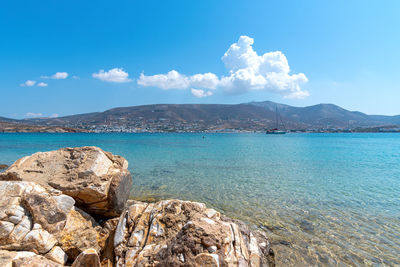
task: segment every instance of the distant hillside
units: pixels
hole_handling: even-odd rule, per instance
[[[279,104],[269,101],[263,102],[253,102],[250,104],[257,106],[273,111],[278,107],[278,111],[282,117],[284,117],[288,120],[290,120],[305,124],[311,127],[321,128],[332,127],[354,127],[378,125],[387,124],[384,120],[380,120],[372,116],[356,111],[349,111],[333,104],[321,104],[304,107],[295,107],[287,105]],[[389,121],[390,116],[380,116],[383,118],[388,119],[388,123],[394,123]]]
[[[46,126],[34,125],[30,125],[19,123],[15,123],[0,121],[0,133],[9,132],[15,132],[24,133],[31,132],[62,133],[68,133],[83,132],[87,132],[86,130],[80,129],[76,129],[67,127],[55,126]],[[0,120],[2,119],[1,117]]]
[[[48,118],[26,119],[17,122],[27,124],[92,129],[114,129],[118,131],[132,130],[145,131],[190,131],[221,130],[228,129],[257,131],[276,126],[275,122],[277,109],[287,129],[297,130],[312,129],[343,128],[377,127],[387,125],[400,125],[400,116],[369,115],[356,111],[349,111],[333,104],[321,104],[305,107],[297,107],[276,103],[269,101],[229,105],[217,104],[161,104],[114,108],[106,111],[74,115],[56,118]],[[15,122],[15,120],[0,117],[0,121]]]

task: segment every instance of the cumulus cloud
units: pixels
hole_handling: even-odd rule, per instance
[[[24,115],[27,117],[41,117],[44,115],[41,113],[37,113],[29,112]]]
[[[70,75],[66,72],[56,72],[56,73],[50,76],[41,76],[42,79],[65,79]]]
[[[308,81],[307,77],[303,73],[291,74],[287,58],[281,51],[269,52],[262,55],[258,55],[252,46],[255,40],[247,36],[241,36],[238,41],[230,46],[223,56],[222,60],[230,74],[218,78],[214,73],[196,74],[191,76],[187,76],[173,70],[165,74],[160,74],[147,76],[142,73],[138,80],[138,85],[145,86],[157,87],[165,90],[170,89],[186,89],[191,88],[192,94],[197,97],[203,97],[213,95],[210,91],[206,92],[202,89],[213,89],[222,88],[225,92],[233,94],[249,92],[250,91],[261,90],[280,93],[289,98],[302,98],[309,95],[307,91],[302,90],[301,85]]]
[[[36,83],[37,82],[32,80],[28,80],[24,83],[20,84],[20,86],[22,86],[25,87],[23,86],[31,87],[35,85]]]
[[[55,113],[51,115],[50,118],[55,118],[59,117],[59,114]]]
[[[142,73],[139,78],[137,82],[139,85],[147,87],[149,86],[153,87],[157,87],[164,90],[173,89],[186,89],[190,87],[198,87],[210,89],[216,89],[219,81],[217,76],[212,73],[198,74],[191,76],[185,76],[174,70],[172,70],[166,74],[162,74],[147,76]]]
[[[41,82],[36,85],[39,87],[46,87],[49,85],[47,83]]]
[[[209,91],[205,91],[201,89],[196,89],[192,88],[191,91],[192,95],[198,98],[201,98],[213,95],[213,92]]]
[[[290,68],[286,57],[281,51],[269,52],[259,56],[253,49],[254,40],[247,36],[241,36],[237,43],[232,44],[222,58],[222,60],[229,71],[229,75],[221,78],[220,84],[227,91],[231,93],[239,93],[254,90],[264,90],[282,93],[287,97],[304,97],[308,95],[308,92],[302,90],[300,85],[309,81],[303,73],[295,74],[290,74]]]
[[[93,77],[99,79],[103,81],[119,83],[124,83],[132,81],[129,78],[129,74],[126,72],[121,68],[114,68],[107,71],[101,70],[97,73],[93,73],[92,76]]]

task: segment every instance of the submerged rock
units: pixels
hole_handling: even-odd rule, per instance
[[[8,165],[4,164],[0,164],[0,170],[2,170],[8,168]]]
[[[203,203],[175,200],[166,200],[155,203],[143,203],[139,202],[132,205],[120,216],[119,222],[115,233],[114,242],[117,266],[254,266],[274,266],[273,254],[268,239],[260,233],[251,232],[243,223],[223,217],[216,211],[212,209],[207,209]]]
[[[18,160],[8,168],[5,172],[0,174],[0,180],[5,180],[30,181],[35,182],[47,188],[50,187],[59,190],[64,194],[71,196],[76,200],[78,206],[91,214],[95,214],[109,217],[118,216],[122,210],[127,199],[132,186],[132,181],[130,173],[127,169],[128,163],[124,158],[104,151],[97,147],[81,147],[77,148],[63,148],[55,151],[45,152],[39,152],[30,156],[24,157]]]

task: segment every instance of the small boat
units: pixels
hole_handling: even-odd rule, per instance
[[[275,129],[270,129],[266,131],[266,134],[286,134],[286,131]]]
[[[277,106],[275,111],[276,115],[276,127],[272,129],[268,129],[266,132],[266,134],[286,134],[286,130],[281,130],[279,128],[279,122],[280,120],[283,127],[283,129],[285,129],[285,127],[281,117],[280,117]]]

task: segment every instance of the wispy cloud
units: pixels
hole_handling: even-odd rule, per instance
[[[192,88],[191,91],[195,97],[203,97],[212,95],[211,91],[206,92],[200,89],[215,89],[220,88],[226,92],[232,94],[237,94],[260,90],[279,93],[289,98],[302,98],[309,95],[307,91],[302,90],[301,85],[309,81],[304,73],[290,74],[290,69],[287,58],[281,51],[269,52],[262,55],[258,55],[252,46],[255,40],[247,36],[241,36],[238,41],[230,46],[223,56],[222,59],[229,73],[228,75],[219,77],[213,73],[197,74],[190,76],[183,75],[173,69],[166,74],[160,74],[147,76],[142,73],[137,81],[138,85],[145,86],[157,87],[164,90],[171,89],[185,89]]]
[[[213,94],[213,92],[209,91],[205,91],[201,89],[196,89],[192,88],[191,91],[192,95],[198,98],[204,98],[202,97],[212,96]]]
[[[129,74],[126,72],[121,68],[114,68],[107,71],[101,70],[97,73],[93,73],[92,76],[94,78],[102,80],[102,81],[120,83],[125,83],[130,82],[133,80],[129,79]]]
[[[39,87],[46,87],[49,85],[47,83],[41,82],[36,85]]]
[[[25,87],[25,86],[30,87],[34,86],[36,83],[36,81],[31,80],[27,80],[27,81],[21,84],[20,85],[20,86]]]
[[[64,79],[68,78],[69,74],[66,72],[56,72],[56,73],[50,76],[41,76],[42,79]]]
[[[44,115],[41,113],[37,113],[29,112],[24,115],[27,117],[32,117],[30,118],[35,117],[41,117]]]

